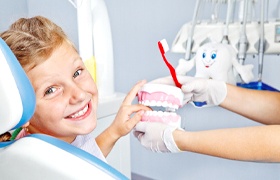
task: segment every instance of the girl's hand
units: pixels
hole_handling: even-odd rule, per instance
[[[141,81],[140,81],[135,85],[134,86],[127,95],[122,103],[120,108],[115,118],[115,119],[109,128],[111,136],[116,140],[123,136],[127,135],[135,126],[141,119],[143,114],[144,114],[144,111],[148,111],[151,110],[150,108],[140,104],[136,104],[132,105],[132,102],[137,95],[137,94],[140,89],[146,82],[147,81],[143,80]]]
[[[136,96],[141,87],[147,82],[143,80],[142,80],[135,85],[127,95],[122,103],[120,108],[114,120],[110,126],[98,136],[95,139],[104,156],[107,157],[108,153],[109,154],[117,140],[123,136],[127,135],[135,126],[141,119],[143,114],[144,114],[144,111],[151,110],[150,108],[143,105],[139,104],[132,105],[132,102]]]

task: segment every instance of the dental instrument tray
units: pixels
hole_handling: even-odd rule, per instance
[[[250,89],[261,90],[266,90],[271,91],[280,92],[280,91],[275,88],[270,86],[265,83],[260,81],[255,81],[257,82],[243,83],[237,83],[237,86],[246,88]]]

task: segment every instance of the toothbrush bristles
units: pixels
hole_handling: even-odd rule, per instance
[[[160,41],[161,43],[165,53],[168,51],[169,51],[169,47],[167,42],[166,39],[163,39]]]

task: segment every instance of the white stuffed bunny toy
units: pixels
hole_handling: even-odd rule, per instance
[[[196,65],[196,72],[195,77],[200,77],[218,80],[220,80],[230,84],[236,85],[237,75],[240,74],[240,76],[245,83],[249,83],[254,77],[252,70],[254,65],[250,64],[246,65],[241,65],[238,61],[236,52],[232,46],[227,44],[218,43],[210,42],[205,44],[198,48],[196,55],[192,59],[188,61],[184,59],[180,59],[177,67],[176,68],[176,74],[180,75],[184,75],[188,72]]]

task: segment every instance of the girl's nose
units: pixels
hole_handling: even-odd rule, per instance
[[[70,88],[70,96],[69,103],[72,104],[73,104],[84,101],[86,97],[86,93],[83,89],[76,85],[74,85],[68,88]]]

